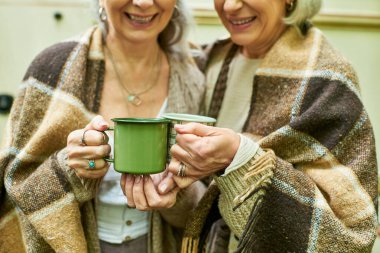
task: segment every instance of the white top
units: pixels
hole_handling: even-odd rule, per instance
[[[230,65],[228,76],[228,81],[226,85],[226,89],[222,105],[219,114],[216,126],[229,128],[237,132],[241,132],[249,113],[251,102],[251,98],[253,90],[253,81],[254,75],[261,62],[261,59],[252,59],[245,57],[242,53],[237,53]],[[221,60],[210,69],[206,79],[208,91],[206,97],[206,103],[208,109],[211,103],[212,95],[223,61]]]
[[[230,67],[228,75],[228,80],[224,97],[217,121],[216,126],[229,128],[237,132],[241,132],[247,119],[249,113],[251,102],[251,98],[253,90],[253,82],[255,73],[261,63],[261,59],[251,59],[238,52],[235,56],[230,64]],[[240,145],[236,154],[231,164],[225,170],[225,175],[245,164],[247,162],[255,155],[259,147],[259,145],[247,137],[240,134]],[[207,88],[206,101],[207,108],[210,107],[213,92],[218,76],[224,60],[225,55],[221,55],[208,71],[206,81]]]
[[[134,209],[128,208],[127,203],[128,201],[125,195],[124,195],[120,186],[121,173],[115,171],[112,162],[100,185],[98,196],[97,215],[98,235],[101,240],[111,243],[115,243],[119,244],[125,241],[137,238],[148,233],[149,229],[149,220],[148,222],[149,212],[141,211]],[[108,132],[109,140],[109,144],[111,147],[111,154],[113,154],[114,146],[114,140],[112,132]],[[158,115],[159,118],[164,112],[167,106],[167,98],[165,100]]]

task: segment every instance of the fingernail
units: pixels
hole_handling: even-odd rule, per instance
[[[136,184],[140,183],[141,179],[141,176],[136,176],[135,178],[135,182]]]
[[[164,193],[166,190],[168,186],[166,183],[162,183],[164,184],[160,185],[160,188],[159,186],[161,193]]]
[[[108,127],[108,123],[102,120],[98,122],[98,126],[103,128],[104,127]]]
[[[144,176],[144,182],[147,182],[148,180],[148,176]]]
[[[126,174],[126,181],[129,182],[133,179],[132,178],[130,175]]]

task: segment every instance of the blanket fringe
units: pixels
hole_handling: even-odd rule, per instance
[[[270,179],[273,173],[272,170],[275,166],[276,157],[273,150],[266,150],[265,154],[261,155],[258,159],[254,161],[253,165],[249,168],[249,172],[244,176],[244,180],[247,181],[253,178],[256,182],[252,184],[247,188],[233,200],[234,206],[234,210],[240,206],[243,202],[254,194],[256,189],[261,186],[265,186],[270,184]]]
[[[184,237],[182,241],[182,246],[181,253],[197,253],[198,251],[199,242],[199,238]]]

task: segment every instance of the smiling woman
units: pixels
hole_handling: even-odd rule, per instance
[[[176,2],[175,0],[163,1],[134,1],[129,1],[100,1],[100,6],[102,6],[107,14],[108,18],[108,37],[117,37],[117,39],[126,41],[124,43],[151,43],[157,39],[157,34],[160,34],[167,26],[172,16]],[[131,2],[131,4],[126,3]]]
[[[120,16],[121,16],[117,22],[122,22],[122,16],[126,16],[130,23],[132,20],[137,24],[135,25],[148,26],[144,29],[152,29],[154,28],[149,26],[155,18],[156,22],[162,25],[163,23],[168,22],[164,27],[155,26],[154,29],[162,30],[160,31],[158,39],[160,46],[164,49],[170,51],[175,51],[180,55],[186,52],[187,43],[184,39],[187,33],[187,27],[190,17],[190,12],[183,1],[165,1],[161,4],[166,10],[163,15],[158,13],[149,16],[147,12],[142,9],[142,13],[132,16],[125,10]],[[99,19],[99,21],[104,33],[107,33],[109,28],[109,22],[101,22],[100,18],[105,17],[106,10],[103,6],[103,11],[102,15],[96,15]],[[96,10],[99,10],[99,3],[95,0]],[[170,14],[169,20],[165,21],[166,16]],[[143,1],[142,4],[146,6],[147,3]],[[172,9],[167,10],[171,5]],[[141,40],[144,38],[139,38],[137,39]],[[117,4],[115,2],[111,5]]]
[[[266,52],[284,31],[286,27],[283,20],[286,11],[283,7],[284,5],[283,1],[267,1],[263,0],[259,1],[233,1],[215,0],[215,8],[224,26],[226,27],[235,43],[243,46],[243,53],[248,57],[258,57],[263,56]]]
[[[243,46],[243,53],[247,56],[253,58],[261,58],[278,39],[286,28],[286,25],[293,25],[302,32],[308,28],[309,19],[315,15],[319,10],[322,2],[309,0],[297,1],[289,1],[288,8],[283,8],[285,1],[270,1],[263,0],[241,1],[236,1],[214,0],[215,8],[223,24],[230,34],[232,40],[237,44]]]
[[[111,133],[106,136],[104,132],[110,126],[112,118],[156,118],[166,111],[170,112],[198,114],[204,95],[204,77],[195,64],[186,43],[185,30],[188,21],[187,8],[182,0],[94,0],[98,6],[99,25],[92,27],[78,37],[58,43],[42,51],[30,65],[24,77],[19,94],[15,100],[9,119],[5,150],[0,157],[0,174],[5,178],[0,183],[1,202],[0,207],[0,252],[59,252],[151,252],[155,253],[176,252],[181,244],[178,235],[187,219],[188,211],[193,209],[204,190],[203,183],[197,183],[185,190],[173,189],[174,185],[170,183],[171,174],[166,173],[134,177],[130,176],[127,184],[125,175],[118,174],[105,160],[113,148],[114,139]],[[157,184],[161,182],[167,183],[168,194],[159,194]],[[125,191],[125,185],[137,188],[132,195]],[[155,198],[148,198],[141,193],[143,188]]]
[[[359,81],[351,64],[331,45],[322,32],[309,21],[321,8],[321,0],[214,0],[215,9],[230,37],[210,44],[205,47],[207,62],[205,69],[207,90],[206,95],[207,115],[217,119],[216,127],[193,124],[175,126],[177,132],[176,143],[170,152],[175,160],[168,167],[178,185],[183,188],[200,179],[211,176],[214,180],[189,220],[183,243],[182,252],[272,252],[371,252],[376,236],[377,184],[377,168],[375,142],[371,123],[361,99]]]

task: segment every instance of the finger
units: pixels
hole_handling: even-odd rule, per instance
[[[128,206],[132,208],[136,207],[134,200],[133,191],[134,184],[135,178],[133,175],[129,174],[125,174],[126,176],[125,184],[123,190],[124,194],[127,198],[127,202]]]
[[[102,177],[106,174],[108,170],[108,166],[98,170],[91,170],[79,168],[74,169],[77,176],[83,178],[93,179],[97,179]]]
[[[108,143],[109,139],[108,135],[104,132],[95,130],[84,130],[80,139],[75,140],[81,142],[78,144],[82,144],[82,139],[84,138],[85,141],[87,146],[96,146],[103,145]]]
[[[194,134],[194,135],[202,137],[212,135],[215,131],[215,127],[209,126],[199,123],[189,123],[185,124],[175,124],[174,127],[175,131],[176,129],[177,134]]]
[[[180,165],[180,163],[178,159],[175,158],[177,157],[172,157],[172,159],[170,161],[169,166],[168,164],[166,171],[167,169],[168,173],[172,174],[172,175],[177,173],[178,171],[178,169]]]
[[[79,145],[83,146],[83,140],[84,138],[85,145],[88,146],[95,146],[107,144],[109,139],[108,135],[104,132],[102,132],[95,130],[86,130],[82,129],[80,130],[76,130],[70,133],[67,139],[67,144],[70,145]]]
[[[149,207],[147,203],[146,197],[144,191],[144,177],[146,176],[136,176],[135,178],[135,182],[133,188],[133,196],[135,205],[138,210],[145,211],[149,210]]]
[[[87,130],[93,130],[104,131],[108,129],[109,125],[107,121],[100,115],[96,115],[91,121],[84,129]]]
[[[104,132],[93,130],[85,130],[84,136],[82,134],[81,141],[83,137],[85,139],[87,146],[97,146],[107,144],[109,139],[108,135]]]
[[[175,144],[171,147],[170,152],[170,153],[172,157],[172,161],[174,157],[175,159],[175,161],[181,161],[185,160],[186,161],[190,161],[192,158],[190,154],[181,146],[177,143],[178,144]],[[175,174],[174,172],[173,174]],[[170,167],[170,164],[169,165]]]
[[[77,129],[79,130],[75,130],[70,133],[67,138],[67,146],[74,145],[81,145],[82,141],[83,130],[81,129]]]
[[[160,202],[160,196],[157,192],[153,182],[150,176],[144,176],[143,182],[145,195],[146,196],[147,204],[150,207],[156,207]]]
[[[167,177],[168,172],[167,170],[167,166],[166,164],[165,170],[162,172],[157,174],[153,174],[151,175],[151,179],[152,179],[155,186],[159,185],[162,181],[163,179],[164,181],[165,177]]]
[[[181,177],[177,175],[181,165],[179,161],[174,157],[173,157],[167,169],[172,175],[172,178],[174,182],[178,187],[182,189],[187,187],[189,186],[199,178],[201,178],[202,174],[198,171],[189,166],[189,164],[185,164],[186,168],[185,167],[185,172],[186,176],[185,177]]]
[[[201,150],[205,147],[201,146],[203,145],[202,137],[197,136],[192,134],[177,134],[176,139],[176,144],[178,145],[176,148],[180,147],[189,154],[186,154],[191,158],[193,153],[197,154],[199,150]]]
[[[151,178],[149,177],[145,177],[144,180],[144,190],[148,205],[151,209],[164,208],[169,208],[173,206],[175,204],[176,200],[176,195],[179,190],[180,189],[173,189],[166,194],[162,195],[159,194],[156,189]]]
[[[172,173],[168,173],[168,175],[162,180],[158,186],[159,193],[161,194],[165,194],[169,192],[175,188],[177,186],[173,178],[173,174]]]
[[[90,159],[86,159],[77,158],[73,159],[69,159],[67,162],[68,166],[74,169],[82,169],[97,170],[102,169],[107,166],[108,168],[109,164],[103,159],[94,159],[96,160]],[[94,167],[89,166],[91,165],[90,162],[94,162]]]
[[[173,179],[176,184],[179,187],[177,188],[183,189],[188,187],[196,181],[197,180],[191,177],[181,177],[174,175],[173,174]]]
[[[106,157],[110,154],[111,149],[110,145],[102,145],[98,146],[76,146],[70,147],[67,151],[68,160],[77,158],[88,159],[98,159]]]
[[[123,173],[122,173],[120,182],[120,186],[122,190],[124,195],[126,195],[125,190],[126,181],[127,177],[127,174]]]
[[[190,154],[190,153],[185,150],[182,148],[177,144],[175,144],[171,149],[171,153],[173,158],[175,158],[175,160],[172,159],[172,161],[169,165],[168,167],[168,171],[172,173],[173,175],[177,175],[180,167],[180,161],[186,165],[186,176],[195,177],[200,177],[203,175],[201,171],[197,169],[199,165],[196,162]],[[205,160],[206,159],[201,159],[202,164]]]

